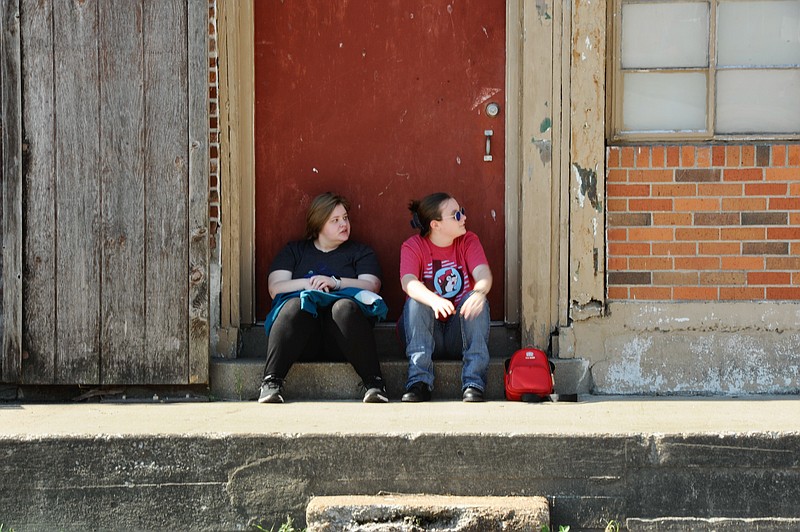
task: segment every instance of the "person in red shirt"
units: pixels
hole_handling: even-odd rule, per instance
[[[433,356],[463,359],[462,380],[463,401],[468,402],[483,402],[489,359],[488,341],[489,333],[489,308],[487,297],[492,285],[492,273],[477,234],[467,230],[465,209],[450,194],[438,192],[410,202],[409,209],[412,213],[412,226],[419,229],[420,233],[407,239],[401,247],[400,266],[400,282],[407,297],[399,325],[400,332],[405,341],[409,367],[406,391],[401,400],[405,402],[420,402],[430,400],[434,381]]]

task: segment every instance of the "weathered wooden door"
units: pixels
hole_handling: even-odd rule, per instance
[[[206,382],[208,373],[207,112],[207,3],[190,0],[88,0],[72,1],[2,0],[3,207],[3,303],[4,347],[0,372],[3,381],[30,384],[185,384]]]
[[[330,190],[347,195],[352,203],[353,238],[371,244],[378,254],[384,275],[382,292],[390,308],[390,318],[398,317],[404,298],[399,283],[399,249],[402,241],[412,234],[407,202],[433,192],[444,191],[452,193],[467,210],[467,227],[480,235],[496,279],[490,297],[493,320],[504,319],[505,189],[504,162],[505,144],[505,0],[372,1],[329,2],[264,0],[255,2],[256,292],[257,319],[262,319],[271,305],[265,284],[271,259],[288,239],[302,238],[305,211],[314,195]]]

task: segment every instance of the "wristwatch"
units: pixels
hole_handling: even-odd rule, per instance
[[[336,291],[340,290],[341,286],[341,279],[335,276],[331,276],[335,283],[333,290]]]

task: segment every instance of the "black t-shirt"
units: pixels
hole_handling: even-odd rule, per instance
[[[304,240],[289,242],[275,257],[270,267],[270,273],[279,270],[287,270],[292,272],[292,279],[307,278],[316,275],[334,276],[354,279],[363,274],[370,274],[380,278],[381,272],[377,257],[372,249],[367,245],[348,240],[330,252],[322,252],[315,247],[312,240]]]

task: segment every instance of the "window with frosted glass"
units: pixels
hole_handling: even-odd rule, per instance
[[[618,138],[648,136],[671,138],[709,138],[737,135],[797,137],[800,133],[800,0],[699,0],[695,1],[617,0],[615,18],[618,22],[615,56],[613,131]]]

